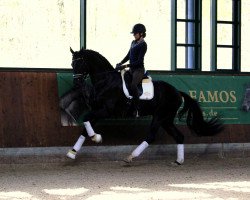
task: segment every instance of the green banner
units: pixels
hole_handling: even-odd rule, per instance
[[[60,98],[65,92],[66,92],[72,88],[73,84],[73,74],[71,73],[57,73],[57,77],[58,89],[58,94]]]
[[[199,101],[202,108],[204,117],[209,118],[219,115],[223,120],[225,124],[250,124],[250,112],[247,112],[250,105],[250,76],[222,76],[200,75],[171,75],[155,74],[151,74],[153,80],[163,80],[169,83],[178,89],[187,93],[193,98]],[[68,73],[58,73],[58,87],[60,96],[66,92],[72,85],[72,74]]]

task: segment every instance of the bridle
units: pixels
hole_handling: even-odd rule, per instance
[[[73,74],[73,79],[77,79],[82,78],[85,80],[87,77],[88,79],[89,73],[88,72],[85,72],[81,73]],[[117,71],[115,70],[110,70],[112,71],[101,72],[95,75],[96,76],[97,76],[110,73],[115,72]],[[72,62],[80,60],[81,60],[85,59],[81,57],[79,58],[73,59]]]
[[[75,61],[82,60],[85,58],[81,57],[80,58],[72,59],[73,63]]]
[[[87,78],[83,76],[88,76],[88,74],[84,75],[85,74],[73,74],[73,78],[75,79],[82,78],[86,79]]]
[[[73,79],[78,79],[83,78],[85,80],[88,76],[89,75],[88,72],[85,72],[81,73],[73,74]],[[72,62],[80,60],[83,60],[85,58],[81,57],[80,58],[72,59]]]

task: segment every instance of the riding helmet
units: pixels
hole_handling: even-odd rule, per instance
[[[133,28],[131,33],[135,33],[133,34],[140,33],[145,33],[146,31],[146,29],[144,25],[139,23],[137,24],[135,24]]]

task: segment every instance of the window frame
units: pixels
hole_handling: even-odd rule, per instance
[[[219,20],[217,19],[218,13],[218,1],[216,0],[211,0],[212,4],[212,18],[211,22],[212,26],[211,41],[211,71],[220,72],[241,72],[241,20],[241,0],[232,0],[232,21],[223,20]],[[217,49],[220,48],[231,48],[232,50],[232,69],[217,69],[217,60],[218,58],[217,53]],[[232,44],[230,45],[226,45],[218,44],[217,38],[218,34],[217,30],[218,24],[231,24],[232,26]]]
[[[217,20],[217,14],[218,10],[217,8],[218,0],[211,0],[211,47],[210,51],[211,53],[210,72],[219,72],[230,73],[234,72],[241,73],[241,0],[232,0],[232,21],[221,20]],[[171,60],[171,71],[181,71],[188,72],[197,71],[202,72],[202,45],[201,41],[202,37],[202,29],[201,31],[202,23],[202,0],[194,0],[195,8],[195,20],[181,19],[177,18],[177,0],[172,0],[171,4],[171,11],[172,9],[171,18],[171,53],[172,51]],[[177,63],[177,46],[182,46],[186,47],[190,46],[194,46],[195,50],[194,69],[178,69],[176,65]],[[191,22],[195,22],[195,43],[194,45],[186,43],[182,44],[177,42],[177,22],[184,22],[186,23]],[[217,58],[218,60],[217,51],[218,48],[232,48],[232,69],[218,69],[217,66]],[[223,45],[217,43],[217,30],[218,24],[232,24],[232,45]],[[189,0],[186,0],[185,4],[187,5]]]
[[[172,0],[171,3],[171,12],[172,10],[171,17],[171,50],[172,54],[171,59],[171,70],[174,71],[201,71],[201,66],[202,58],[201,60],[202,53],[201,55],[202,47],[201,45],[202,37],[201,29],[202,25],[202,1],[200,0],[193,0],[194,2],[194,19],[187,19],[187,15],[185,19],[181,19],[177,18],[177,1],[179,0]],[[178,68],[177,63],[177,47],[186,47],[186,51],[188,47],[194,47],[194,68]],[[194,30],[195,28],[194,35],[194,44],[191,44],[187,43],[187,36],[186,38],[186,42],[184,43],[178,43],[177,40],[177,23],[180,23],[178,22],[182,23],[184,22],[187,27],[187,23],[194,23]],[[187,11],[188,1],[190,0],[186,0],[186,9]],[[187,59],[187,55],[185,59],[186,60]]]
[[[87,16],[86,12],[87,6],[87,0],[80,0],[80,47],[86,48],[86,28]]]

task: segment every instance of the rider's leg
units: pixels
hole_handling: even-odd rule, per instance
[[[144,74],[144,69],[142,68],[143,69],[138,69],[132,72],[132,78],[131,87],[131,91],[132,93],[134,106],[137,113],[137,117],[138,116],[139,106],[139,93],[138,88],[137,86],[139,85],[143,78]]]

